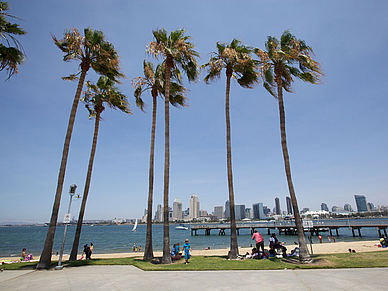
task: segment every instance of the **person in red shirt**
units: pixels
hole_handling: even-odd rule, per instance
[[[252,235],[252,240],[255,239],[256,243],[256,247],[258,252],[260,253],[260,246],[264,255],[265,254],[264,251],[264,240],[262,235],[256,230],[255,229],[253,236]]]

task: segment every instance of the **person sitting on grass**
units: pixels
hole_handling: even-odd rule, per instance
[[[269,249],[270,247],[270,253],[273,257],[274,256],[278,253],[275,251],[281,249],[284,257],[286,257],[286,254],[287,248],[282,245],[278,240],[275,233],[272,233],[272,234],[269,240],[270,242]]]

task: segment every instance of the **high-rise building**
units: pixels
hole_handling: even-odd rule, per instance
[[[175,220],[182,220],[183,218],[182,212],[183,208],[183,205],[180,199],[179,198],[175,198],[173,204],[173,210],[172,219]]]
[[[329,212],[329,209],[327,204],[325,203],[321,203],[321,210]]]
[[[264,219],[265,215],[264,214],[263,203],[261,202],[257,203],[254,203],[252,206],[253,218],[256,219]]]
[[[354,195],[356,203],[358,213],[359,212],[367,212],[368,210],[366,199],[367,198],[363,195]]]
[[[349,204],[344,204],[344,210],[349,212],[353,212],[352,206]]]
[[[190,199],[189,206],[189,220],[191,221],[199,218],[200,204],[198,196],[194,194],[192,194]]]
[[[263,211],[264,215],[268,215],[270,213],[270,209],[266,206],[263,206]]]
[[[369,212],[370,211],[374,211],[375,209],[375,207],[373,203],[369,202],[367,204]]]
[[[161,204],[158,204],[157,206],[157,210],[155,214],[155,221],[163,221],[163,208]]]
[[[280,201],[278,197],[276,197],[275,200],[275,211],[276,215],[280,215],[281,213],[280,205]]]
[[[292,215],[293,214],[293,210],[292,206],[291,199],[288,195],[286,198],[287,213],[288,215]]]
[[[236,220],[241,220],[245,218],[245,205],[241,204],[235,204],[235,214]]]
[[[225,203],[225,213],[224,217],[225,219],[229,219],[230,217],[230,204],[228,199]]]
[[[250,208],[245,208],[245,218],[251,219],[252,217],[252,209]]]
[[[339,212],[344,210],[345,209],[339,206],[333,206],[332,208],[332,212]]]
[[[223,206],[216,206],[215,205],[213,214],[217,219],[218,220],[223,219]]]

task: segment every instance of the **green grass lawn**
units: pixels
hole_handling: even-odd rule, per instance
[[[272,258],[265,260],[248,259],[242,260],[229,260],[225,257],[217,256],[210,256],[206,257],[200,256],[195,256],[191,258],[188,265],[184,265],[184,259],[175,262],[169,265],[157,264],[153,264],[148,261],[144,261],[140,258],[95,259],[70,262],[63,262],[64,267],[73,267],[89,265],[132,265],[146,271],[195,271],[218,270],[262,270],[291,269],[309,269],[332,268],[363,268],[388,267],[388,251],[378,252],[353,253],[339,254],[312,255],[313,263],[309,264],[299,264],[298,258],[292,258],[282,259]],[[2,268],[9,270],[34,269],[38,262],[32,262],[30,263],[18,263],[3,265]],[[53,261],[52,265],[55,266],[57,262]]]

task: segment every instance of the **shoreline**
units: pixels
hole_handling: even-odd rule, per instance
[[[388,251],[388,248],[384,248],[378,247],[379,241],[377,240],[373,240],[369,241],[343,242],[324,243],[312,244],[313,252],[315,254],[347,253],[349,248],[358,252],[384,251]],[[114,258],[137,257],[142,257],[145,252],[131,252],[129,253],[108,253],[104,254],[94,253],[92,255],[92,259],[107,259]],[[192,256],[225,256],[228,254],[229,248],[222,249],[196,250],[193,244]],[[19,260],[19,257],[1,257],[0,260],[6,262]],[[248,247],[249,248],[239,248],[240,256],[248,252],[250,253],[252,248]],[[284,245],[287,249],[287,253],[290,253],[291,251],[297,245]],[[162,251],[157,251],[153,253],[155,257],[160,257],[163,255]],[[59,256],[53,255],[52,260],[54,261],[59,259]],[[64,261],[68,260],[69,255],[64,255],[62,259]],[[34,260],[39,260],[39,256],[34,255]],[[308,242],[308,248],[310,252],[310,245]],[[77,257],[81,257],[80,253]]]

